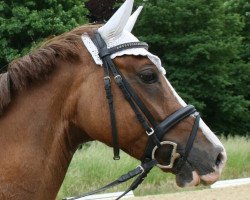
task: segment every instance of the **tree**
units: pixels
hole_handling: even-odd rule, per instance
[[[240,34],[242,38],[242,44],[240,50],[239,59],[234,61],[231,68],[230,74],[229,74],[232,81],[230,87],[230,91],[233,93],[234,99],[227,98],[227,100],[234,102],[235,106],[239,108],[240,112],[235,113],[236,116],[242,115],[240,118],[244,118],[244,122],[246,123],[245,127],[247,127],[247,133],[250,134],[250,108],[249,110],[250,104],[250,64],[250,33],[249,35],[250,29],[250,2],[247,0],[226,0],[224,5],[228,14],[229,13],[234,14],[239,16],[241,20],[244,24],[243,30],[240,30]],[[238,120],[233,123],[237,124]],[[228,107],[228,111],[232,108]],[[240,109],[245,108],[244,111]],[[237,99],[241,99],[240,101]],[[241,131],[242,129],[238,130]]]
[[[167,76],[180,94],[186,101],[193,104],[200,110],[208,124],[212,125],[212,129],[221,133],[228,134],[238,133],[239,134],[245,134],[249,133],[249,117],[245,115],[249,110],[249,102],[244,95],[240,94],[235,87],[243,87],[241,81],[235,77],[235,72],[241,73],[239,70],[248,71],[246,66],[240,61],[240,57],[242,42],[242,38],[240,34],[244,27],[244,24],[239,15],[232,13],[227,13],[223,0],[149,0],[145,1],[144,11],[136,27],[136,35],[140,35],[140,39],[149,43],[151,51],[160,56],[167,71]]]
[[[0,67],[2,66],[2,70],[6,70],[6,65],[11,61],[29,52],[31,48],[36,46],[41,41],[49,37],[60,34],[87,22],[86,15],[87,11],[84,7],[82,0],[47,0],[43,1],[33,0],[0,0]]]
[[[244,61],[249,63],[250,61],[250,20],[250,4],[249,0],[227,0],[225,3],[227,11],[230,13],[234,13],[239,14],[242,20],[245,24],[243,30],[242,28],[241,34],[243,38],[241,56]]]
[[[115,8],[116,3],[120,3],[123,1],[119,0],[88,0],[85,4],[86,8],[88,8],[89,12],[89,13],[88,17],[90,22],[95,22],[102,23],[106,21],[113,15],[116,10],[116,6]]]

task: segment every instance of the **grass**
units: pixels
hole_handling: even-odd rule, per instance
[[[239,137],[233,137],[223,138],[221,139],[226,149],[228,158],[227,164],[224,171],[223,170],[222,179],[230,179],[239,178],[250,177],[250,138],[248,137],[241,137],[237,136]]]
[[[96,189],[114,180],[123,174],[136,167],[140,162],[121,152],[121,161],[113,161],[112,156],[112,149],[103,145],[102,143],[94,142],[90,146],[86,146],[81,150],[77,151],[72,161],[63,184],[58,195],[58,199],[68,196],[72,196]],[[250,177],[250,142],[248,137],[230,137],[221,139],[227,151],[228,157],[228,161],[222,176],[222,179],[230,179],[235,178]],[[141,186],[135,191],[135,195],[139,196],[144,195],[169,193],[174,192],[190,190],[195,190],[192,188],[178,188],[175,183],[175,179],[174,175],[164,173],[157,168],[154,168]],[[115,191],[122,191],[126,189],[131,182],[129,182],[108,191],[110,192]],[[199,189],[204,188],[204,186],[200,186],[195,189]]]

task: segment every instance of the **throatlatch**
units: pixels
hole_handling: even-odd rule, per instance
[[[115,108],[113,104],[113,98],[112,93],[110,71],[119,88],[120,88],[124,96],[137,116],[137,119],[144,129],[149,138],[143,157],[141,160],[141,165],[109,184],[97,190],[74,197],[67,198],[64,200],[72,200],[98,193],[125,182],[137,176],[135,180],[131,185],[117,200],[122,197],[130,191],[136,189],[143,181],[151,170],[156,165],[161,168],[174,169],[175,173],[178,173],[188,159],[188,156],[191,150],[198,131],[200,117],[194,106],[188,105],[178,110],[159,123],[155,120],[153,116],[138,96],[111,59],[111,55],[122,50],[132,48],[148,48],[147,44],[143,42],[134,42],[122,44],[109,49],[99,33],[96,31],[92,40],[98,49],[99,55],[103,62],[104,76],[104,85],[106,93],[106,97],[109,105],[112,133],[114,153],[114,158],[115,160],[119,159],[119,142],[118,133],[116,125]],[[170,141],[163,141],[163,137],[171,128],[184,119],[191,115],[194,115],[195,121],[183,155],[177,154],[177,143]],[[155,156],[157,149],[166,145],[172,146],[172,151],[168,163],[164,165],[158,163]]]

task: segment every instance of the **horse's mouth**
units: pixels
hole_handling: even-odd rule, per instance
[[[176,182],[179,187],[190,187],[199,185],[201,181],[200,177],[196,171],[192,171],[191,173],[192,179],[187,181],[186,179],[185,181],[185,178],[178,174],[176,176]]]
[[[207,175],[200,175],[199,171],[194,168],[189,162],[185,162],[185,163],[181,168],[180,170],[177,170],[178,163],[180,158],[180,153],[179,155],[173,162],[173,167],[172,169],[162,168],[163,171],[168,172],[175,174],[176,178],[176,184],[180,187],[184,187],[197,186],[200,184],[208,185],[213,183],[214,182],[218,180],[219,175],[214,175],[214,172],[210,173]],[[170,160],[165,160],[165,163],[163,159],[158,159],[161,164],[157,166],[165,166],[169,164],[170,162]],[[167,149],[163,149],[166,151],[159,152],[166,155],[167,155],[168,159],[170,157],[171,151],[167,151]],[[160,157],[161,158],[164,156]]]
[[[180,187],[188,187],[197,186],[201,184],[206,185],[210,185],[217,181],[219,178],[221,174],[221,172],[215,169],[216,170],[212,172],[205,175],[200,175],[198,171],[193,169],[189,163],[186,163],[182,170],[178,173],[176,175],[176,184]]]
[[[188,181],[184,178],[178,174],[176,176],[176,182],[179,187],[188,187],[197,186],[201,184],[204,185],[210,185],[214,183],[218,180],[218,176],[213,172],[213,173],[201,176],[199,175],[197,171],[193,171],[191,172],[192,176],[192,180],[190,181],[189,179]]]
[[[219,154],[215,160],[214,158],[214,164],[213,162],[209,162],[205,159],[198,162],[197,163],[197,159],[191,159],[186,162],[178,173],[175,173],[176,177],[176,181],[177,185],[181,187],[196,186],[200,184],[206,185],[210,185],[214,183],[219,180],[220,177],[227,160],[226,152],[224,151],[220,153]],[[178,163],[178,158],[175,162],[175,164]]]

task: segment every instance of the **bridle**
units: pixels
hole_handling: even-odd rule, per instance
[[[119,45],[108,49],[107,46],[100,34],[96,31],[91,39],[98,49],[100,59],[102,59],[104,72],[104,83],[106,94],[106,96],[109,106],[110,115],[112,131],[112,139],[114,154],[114,159],[117,160],[120,158],[119,153],[118,130],[117,132],[115,112],[111,87],[111,80],[110,73],[112,74],[116,83],[120,89],[136,115],[137,119],[142,126],[149,138],[144,154],[141,160],[141,165],[109,184],[97,190],[74,197],[66,198],[66,200],[72,200],[97,193],[124,182],[134,177],[138,176],[132,184],[118,199],[124,196],[128,192],[137,188],[140,183],[142,183],[145,178],[152,168],[157,165],[159,168],[170,169],[175,173],[179,173],[184,165],[187,161],[189,154],[191,150],[199,128],[200,115],[192,105],[188,105],[179,109],[163,120],[162,122],[158,123],[150,112],[135,92],[111,59],[111,55],[122,50],[133,48],[143,48],[148,49],[148,45],[144,42],[132,42]],[[170,141],[163,141],[164,135],[175,125],[190,115],[194,115],[195,121],[186,145],[183,156],[177,153],[177,143]],[[167,164],[159,164],[155,158],[155,154],[158,148],[160,148],[165,145],[169,145],[172,149],[171,155]]]

